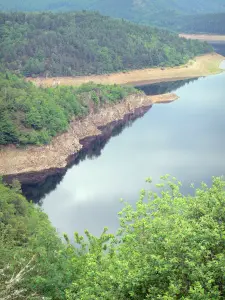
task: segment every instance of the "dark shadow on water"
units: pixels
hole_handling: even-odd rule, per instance
[[[148,84],[144,85],[136,86],[136,88],[142,91],[147,95],[158,95],[168,93],[170,93],[185,85],[197,80],[199,78],[193,78],[195,79],[180,80],[176,81],[164,82],[152,84]]]
[[[10,175],[3,178],[6,182],[10,183],[13,179],[17,179],[21,182],[23,194],[28,200],[32,200],[33,202],[41,204],[41,200],[52,191],[56,189],[57,185],[60,184],[68,169],[78,164],[86,159],[94,159],[100,156],[103,149],[109,141],[111,137],[121,134],[124,129],[132,125],[134,121],[143,116],[151,107],[151,106],[136,109],[134,113],[127,114],[122,120],[111,122],[106,126],[98,128],[102,131],[101,135],[88,137],[79,142],[84,146],[78,153],[70,156],[67,160],[67,168],[56,168],[42,171],[16,175]],[[171,92],[197,79],[192,79],[190,80],[181,80],[173,82],[167,82],[147,85],[139,87],[138,88],[148,95],[162,94]]]
[[[225,56],[225,42],[223,41],[219,42],[220,41],[216,42],[210,42],[210,43],[213,47],[215,52],[217,52],[217,53],[222,55]]]
[[[10,183],[13,179],[17,179],[21,182],[23,195],[29,200],[31,200],[35,203],[39,203],[41,205],[41,200],[48,194],[55,189],[57,185],[61,182],[66,173],[68,169],[78,164],[86,159],[94,159],[101,155],[101,153],[104,148],[109,141],[111,137],[121,134],[124,129],[132,125],[137,119],[142,117],[151,107],[151,106],[136,109],[134,113],[128,114],[121,120],[112,122],[105,126],[98,128],[102,131],[101,135],[97,136],[87,137],[79,142],[84,146],[79,152],[75,154],[70,156],[67,160],[68,164],[66,168],[62,168],[46,170],[42,172],[37,172],[22,174],[15,176],[16,175],[5,176],[3,181]]]

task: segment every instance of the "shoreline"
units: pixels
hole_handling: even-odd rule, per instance
[[[169,81],[175,81],[181,79],[188,79],[213,75],[217,74],[221,72],[220,66],[221,62],[225,60],[225,57],[219,54],[215,53],[211,53],[200,56],[194,58],[184,65],[176,67],[162,68],[154,68],[137,70],[133,70],[123,73],[124,72],[101,75],[80,76],[74,77],[65,77],[43,78],[40,77],[36,78],[27,78],[27,81],[31,81],[38,86],[47,87],[54,87],[60,85],[68,85],[77,86],[91,81],[95,83],[108,84],[120,84],[124,85],[129,84],[137,85],[142,82],[149,83],[155,83]]]
[[[134,121],[143,116],[146,112],[152,108],[152,105],[144,107],[135,109],[134,113],[129,113],[124,116],[124,118],[117,121],[113,121],[105,125],[98,128],[101,134],[93,136],[89,136],[79,141],[82,147],[79,151],[70,155],[67,159],[67,166],[60,168],[53,168],[40,171],[36,171],[27,173],[23,173],[7,175],[3,176],[3,181],[9,184],[15,179],[19,180],[22,185],[37,184],[45,184],[46,178],[53,178],[53,181],[56,181],[56,185],[70,168],[74,166],[79,164],[85,157],[92,157],[92,154],[95,158],[100,155],[102,150],[105,146],[112,136],[116,135],[114,132],[118,130],[119,132],[129,124]],[[34,200],[33,196],[29,198],[29,199]]]
[[[65,132],[53,138],[50,144],[41,146],[28,146],[24,148],[18,148],[14,145],[3,146],[0,150],[0,176],[14,176],[20,174],[39,172],[58,169],[65,169],[68,165],[68,158],[73,155],[79,152],[83,147],[80,141],[86,138],[100,136],[102,132],[98,129],[110,123],[122,120],[128,115],[134,115],[137,109],[149,107],[156,103],[169,103],[179,98],[174,94],[168,94],[153,96],[147,96],[143,94],[136,95],[132,95],[123,101],[112,106],[106,106],[102,108],[96,113],[92,112],[86,117],[80,120],[72,120],[68,130]],[[160,68],[154,69],[138,70],[127,73],[122,73],[107,75],[93,76],[98,81],[104,77],[106,81],[113,80],[113,83],[127,84],[129,82],[146,82],[144,79],[158,82],[176,80],[176,79],[193,78],[220,73],[223,70],[218,67],[225,58],[221,55],[215,53],[197,57],[195,61],[189,61],[188,65],[163,70]],[[90,77],[85,77],[85,80],[90,81]],[[79,85],[82,78],[74,78],[79,80]],[[71,85],[71,81],[67,81],[67,84]],[[164,75],[164,77],[159,77],[159,74]],[[103,81],[100,83],[112,83]],[[48,81],[56,79],[45,79]],[[146,73],[148,78],[146,79]]]
[[[13,145],[4,146],[0,151],[0,175],[4,176],[38,172],[56,169],[65,169],[69,163],[68,160],[71,155],[76,155],[83,147],[81,141],[89,137],[96,137],[102,134],[101,128],[108,124],[122,120],[128,115],[135,115],[136,111],[148,107],[150,108],[154,103],[164,103],[174,101],[178,99],[177,95],[173,94],[168,94],[153,96],[147,96],[143,94],[138,94],[129,96],[123,101],[112,106],[107,106],[102,108],[96,113],[92,112],[86,117],[80,120],[73,120],[67,132],[61,134],[55,137],[50,144],[41,146],[28,146],[25,148],[18,148]]]
[[[162,94],[158,95],[146,96],[149,97],[151,99],[152,103],[152,104],[156,104],[167,103],[173,102],[179,99],[179,97],[174,93],[165,93],[167,94]]]
[[[179,37],[187,39],[197,40],[201,41],[216,42],[221,42],[225,43],[225,35],[211,34],[190,34],[183,33],[179,34]]]

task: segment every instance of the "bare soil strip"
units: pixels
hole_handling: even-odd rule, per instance
[[[34,82],[38,86],[49,87],[53,87],[59,85],[67,85],[77,86],[91,81],[96,83],[107,84],[137,84],[141,82],[150,83],[162,82],[167,81],[200,77],[219,73],[222,71],[219,67],[221,63],[225,58],[221,55],[214,53],[201,56],[189,61],[186,65],[170,68],[156,68],[136,70],[131,71],[124,73],[115,73],[104,75],[81,76],[75,77],[68,77],[46,78],[27,78],[27,80]]]
[[[149,96],[149,97],[151,100],[153,104],[165,103],[169,103],[179,99],[179,98],[176,94],[172,93],[167,93],[169,94],[163,94],[159,95]]]
[[[179,36],[187,39],[191,39],[196,40],[213,42],[225,42],[225,35],[220,35],[204,34],[186,34],[183,33],[179,34]]]

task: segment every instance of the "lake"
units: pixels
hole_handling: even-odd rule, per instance
[[[139,116],[136,120],[127,120],[127,124],[120,124],[111,132],[112,137],[108,136],[102,139],[98,139],[92,144],[91,148],[86,150],[65,173],[51,176],[41,183],[33,185],[23,185],[23,191],[25,195],[36,200],[48,215],[52,223],[60,233],[66,232],[71,237],[75,231],[82,233],[88,228],[92,234],[99,235],[105,226],[109,227],[109,232],[115,232],[118,226],[117,214],[123,206],[118,199],[122,198],[134,205],[137,200],[141,189],[146,187],[145,179],[151,176],[156,184],[162,174],[171,174],[183,182],[183,193],[190,193],[189,185],[194,182],[198,186],[203,181],[210,184],[212,176],[220,176],[225,174],[225,97],[225,73],[217,75],[186,81],[173,82],[139,87],[147,94],[156,94],[166,92],[175,92],[180,97],[178,101],[172,103],[155,105],[144,114]]]

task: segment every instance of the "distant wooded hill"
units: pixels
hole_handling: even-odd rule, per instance
[[[124,20],[114,19],[95,13],[88,12],[70,13],[60,13],[56,14],[48,12],[49,13],[0,13],[0,28],[1,32],[0,39],[0,59],[4,68],[21,73],[26,76],[69,76],[107,73],[124,70],[160,66],[173,66],[185,63],[194,56],[208,52],[212,50],[210,46],[205,43],[201,43],[197,41],[188,41],[184,39],[180,39],[177,35],[164,30],[137,25]]]
[[[177,30],[183,32],[187,32],[194,33],[199,32],[203,33],[224,34],[225,34],[225,13],[222,13],[218,14],[212,14],[200,15],[188,16],[181,18],[179,18],[178,22],[175,22],[173,26]]]
[[[41,0],[37,1],[25,0],[21,1],[15,0],[1,0],[0,6],[0,10],[11,11],[65,11],[88,10],[93,10],[98,11],[102,14],[120,18],[124,18],[140,24],[149,24],[174,30],[191,31],[199,32],[205,30],[203,31],[211,32],[212,30],[209,23],[208,18],[215,18],[212,16],[200,16],[203,14],[225,13],[225,0],[188,0],[141,0],[137,1],[131,0],[68,0]],[[221,33],[222,22],[218,27],[213,20],[213,32]],[[196,15],[193,17],[190,15]],[[215,22],[218,24],[218,20]]]
[[[50,10],[58,11],[59,10],[67,10],[67,11],[84,9],[91,10],[97,10],[103,13],[106,13],[110,15],[127,18],[128,17],[133,20],[138,19],[143,19],[143,12],[145,17],[148,15],[154,15],[155,13],[169,11],[175,11],[179,13],[191,14],[204,13],[213,13],[225,11],[225,4],[224,0],[188,0],[141,0],[137,1],[131,0],[91,0],[41,0],[37,1],[25,0],[21,1],[15,0],[1,0],[0,9],[5,10],[22,10],[27,11]]]

